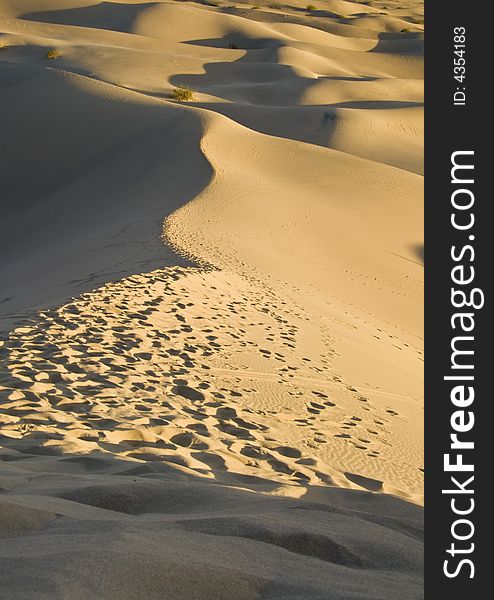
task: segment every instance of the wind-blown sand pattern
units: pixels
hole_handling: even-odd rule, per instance
[[[312,10],[296,0],[281,4],[176,1],[0,0],[0,125],[2,132],[0,254],[0,425],[0,588],[5,598],[330,599],[418,599],[422,597],[422,246],[423,10],[422,1],[354,2],[323,0]],[[172,90],[184,84],[194,91],[188,103],[175,101]]]

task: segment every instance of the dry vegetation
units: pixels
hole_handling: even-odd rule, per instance
[[[186,101],[190,101],[194,99],[194,92],[190,87],[186,86],[178,86],[173,90],[172,94],[174,99],[181,102]]]
[[[46,58],[49,59],[57,59],[61,57],[62,56],[60,51],[56,49],[51,49],[47,51]]]

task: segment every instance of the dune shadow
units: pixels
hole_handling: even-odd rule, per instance
[[[276,50],[284,46],[283,42],[277,39],[271,38],[259,38],[249,37],[237,32],[232,32],[221,37],[215,38],[209,38],[189,40],[182,43],[189,45],[216,48],[250,50]],[[244,58],[248,59],[250,57],[244,57],[240,61],[244,61]],[[220,63],[212,63],[215,64],[222,64]]]
[[[0,63],[3,115],[0,119],[5,141],[9,140],[11,156],[23,152],[23,160],[11,168],[0,167],[2,182],[2,217],[0,225],[0,280],[2,291],[0,310],[0,328],[7,331],[15,319],[33,306],[46,306],[128,275],[169,265],[191,265],[194,261],[179,254],[169,245],[162,243],[163,220],[194,197],[209,183],[212,171],[200,148],[202,126],[198,118],[159,101],[142,103],[137,95],[126,102],[108,95],[102,96],[85,87],[79,87],[77,79],[66,79],[63,70],[30,64]],[[30,104],[18,108],[18,119],[26,125],[20,128],[7,116],[16,102],[16,89],[20,83],[30,89]],[[31,127],[41,128],[36,145],[32,147]],[[33,177],[25,178],[26,169],[32,169]],[[64,103],[53,102],[60,95],[65,98]]]
[[[413,247],[413,251],[416,256],[422,263],[423,265],[425,258],[425,248],[423,244],[419,244],[414,246]]]
[[[415,55],[422,55],[424,52],[424,36],[423,32],[408,32],[404,31],[399,33],[387,32],[379,32],[376,46],[370,51],[376,53],[390,53],[400,55],[404,54]]]
[[[174,86],[186,85],[198,92],[214,95],[225,100],[246,106],[267,107],[289,107],[305,109],[310,106],[299,104],[311,87],[322,81],[373,82],[378,78],[370,76],[334,76],[304,77],[297,73],[295,67],[279,62],[278,51],[285,47],[285,43],[277,39],[267,38],[252,39],[237,33],[232,33],[219,38],[204,39],[185,42],[186,44],[243,51],[243,55],[234,60],[206,63],[202,74],[192,74],[188,73],[173,75],[170,80]],[[421,103],[392,101],[373,102],[361,101],[351,101],[336,103],[325,103],[313,107],[356,107],[388,108],[421,105]]]

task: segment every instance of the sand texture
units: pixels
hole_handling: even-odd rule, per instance
[[[11,599],[127,599],[418,600],[422,599],[423,410],[423,3],[419,0],[354,2],[323,0],[310,9],[298,0],[287,3],[159,0],[0,0],[0,209],[0,596]],[[188,99],[175,98],[177,88],[191,89]]]

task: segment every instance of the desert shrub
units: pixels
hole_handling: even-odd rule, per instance
[[[306,10],[308,11],[312,11],[317,10],[317,7],[311,4],[309,4],[306,6]]]
[[[186,86],[177,86],[173,91],[173,99],[180,101],[189,101],[193,99],[194,95],[193,91],[190,87]]]
[[[49,59],[57,59],[61,57],[61,52],[56,49],[51,49],[47,51],[46,58]]]

